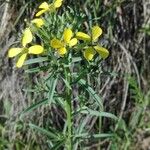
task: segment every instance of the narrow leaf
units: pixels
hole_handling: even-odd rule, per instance
[[[48,60],[48,57],[40,57],[36,58],[30,59],[26,61],[25,61],[24,65],[26,65],[38,63],[43,62]]]
[[[33,110],[43,105],[48,103],[48,99],[44,99],[44,100],[38,102],[32,105],[26,109],[21,113],[20,118],[22,118],[25,114],[26,113],[32,112]]]
[[[51,104],[52,103],[54,94],[55,93],[55,89],[57,84],[57,76],[55,79],[53,76],[50,78],[49,78],[48,82],[49,80],[48,86],[49,90],[48,95],[48,100]]]
[[[85,87],[85,88],[89,93],[90,94],[91,94],[94,99],[98,104],[99,106],[100,104],[100,106],[103,111],[103,104],[102,100],[98,95],[93,89],[93,88],[88,85],[85,80],[81,79],[79,80],[79,84]]]
[[[57,142],[58,138],[58,137],[56,133],[53,133],[49,131],[34,124],[30,123],[29,122],[29,127],[31,127],[31,128],[36,130],[41,133],[51,138],[56,140]]]
[[[94,116],[100,117],[104,117],[111,118],[111,119],[118,120],[118,118],[114,115],[110,113],[106,112],[101,112],[94,110],[92,110],[88,108],[85,110],[81,110],[80,113],[84,114],[88,114]]]
[[[102,133],[98,134],[94,134],[82,133],[83,134],[79,134],[75,135],[75,138],[85,138],[83,139],[88,138],[97,138],[95,139],[99,138],[97,139],[102,138],[106,138],[114,136],[113,134]]]

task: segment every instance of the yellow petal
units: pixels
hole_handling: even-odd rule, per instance
[[[92,41],[96,41],[98,38],[102,33],[102,29],[98,26],[94,26],[92,29]]]
[[[39,7],[40,9],[44,9],[48,10],[49,8],[49,6],[47,2],[43,2]]]
[[[39,12],[37,12],[35,16],[38,17],[40,16],[48,10],[45,9],[40,10]]]
[[[54,6],[55,8],[59,8],[62,4],[63,0],[54,0]]]
[[[22,42],[23,47],[24,47],[29,43],[31,42],[33,38],[32,34],[30,30],[30,28],[26,28],[23,35]]]
[[[63,55],[66,54],[67,51],[65,47],[61,47],[63,48],[59,48],[57,51],[59,55]]]
[[[27,56],[27,53],[26,53],[22,55],[21,55],[18,60],[16,64],[16,65],[18,68],[22,67]]]
[[[91,37],[89,35],[82,32],[77,32],[76,35],[77,39],[85,41],[90,41],[91,39]]]
[[[63,36],[65,43],[69,43],[73,35],[72,30],[70,29],[65,29]]]
[[[22,50],[22,48],[13,48],[9,49],[8,53],[8,57],[10,57],[10,58],[15,56],[19,54]]]
[[[51,47],[56,48],[56,49],[59,48],[63,47],[64,45],[61,41],[55,38],[53,39],[52,39],[50,43]]]
[[[109,56],[109,52],[106,48],[99,46],[94,46],[95,49],[103,59],[107,58]]]
[[[96,54],[95,50],[91,47],[87,48],[84,52],[84,56],[88,62],[89,61],[92,60],[95,54]]]
[[[40,28],[40,27],[44,25],[44,23],[43,19],[39,18],[36,18],[31,21],[31,22],[35,24],[36,26]]]
[[[71,39],[69,43],[69,47],[71,47],[77,44],[77,40],[78,39],[75,38]]]
[[[29,50],[28,53],[31,54],[39,54],[43,52],[44,50],[44,48],[40,45],[33,45],[35,46],[31,46],[28,50]]]

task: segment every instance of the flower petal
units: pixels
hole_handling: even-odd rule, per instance
[[[8,57],[10,57],[10,58],[14,57],[19,54],[22,50],[22,48],[13,48],[9,49],[8,53]]]
[[[41,10],[38,12],[37,12],[35,16],[38,17],[40,16],[47,11],[47,9],[43,9]]]
[[[44,9],[48,10],[49,8],[49,6],[47,2],[43,2],[39,7],[40,9]]]
[[[60,48],[64,46],[64,44],[59,40],[55,38],[51,40],[50,44],[52,47],[58,49],[56,48]]]
[[[78,42],[76,38],[72,38],[74,39],[71,39],[69,43],[69,47],[71,47],[77,44],[77,42]]]
[[[26,53],[22,55],[21,55],[18,60],[16,64],[16,65],[18,68],[22,67],[27,56],[27,53]]]
[[[96,41],[98,37],[102,34],[102,29],[98,26],[94,26],[92,29],[92,41]]]
[[[106,58],[109,56],[109,52],[106,48],[96,45],[98,46],[94,46],[94,48],[104,60]]]
[[[59,55],[63,55],[66,54],[67,50],[65,47],[61,47],[63,48],[59,48],[57,51]]]
[[[23,47],[24,47],[29,43],[31,42],[33,38],[30,28],[26,28],[23,35],[22,42]]]
[[[85,41],[90,41],[91,39],[91,37],[89,35],[82,32],[77,32],[76,35],[77,39]]]
[[[68,28],[69,29],[65,29],[63,36],[65,43],[67,43],[67,45],[70,41],[73,35],[72,30]]]
[[[36,18],[31,21],[31,22],[35,24],[36,26],[40,28],[40,27],[44,25],[44,23],[43,19],[39,18]]]
[[[89,61],[92,60],[95,54],[96,54],[95,50],[91,47],[87,48],[84,52],[84,56],[88,62]]]
[[[59,8],[62,4],[63,0],[54,0],[54,6],[55,8]]]
[[[43,52],[44,50],[44,48],[40,45],[33,45],[35,46],[31,46],[28,50],[29,50],[28,53],[31,54],[39,54]]]

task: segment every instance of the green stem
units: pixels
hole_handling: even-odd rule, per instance
[[[72,146],[72,111],[71,96],[71,89],[67,87],[66,88],[66,106],[67,120],[68,135],[67,133],[68,137],[67,138],[66,146],[68,150],[72,150],[73,149]],[[68,83],[70,84],[71,80],[71,77],[70,70],[71,69],[67,68],[65,70],[65,76]]]
[[[69,101],[67,101],[67,119],[68,133],[67,143],[68,147],[67,145],[68,149],[68,150],[72,150],[72,121],[71,110],[71,106]]]
[[[101,134],[101,130],[102,122],[102,117],[99,117],[99,134]],[[100,147],[101,140],[99,138],[99,143],[98,141],[99,145],[98,150],[101,150],[101,145]]]
[[[99,134],[101,134],[102,126],[102,117],[99,117]],[[98,150],[101,150],[101,145],[100,147],[101,141],[99,138],[99,145]],[[103,107],[99,107],[99,111],[104,111],[104,108]]]

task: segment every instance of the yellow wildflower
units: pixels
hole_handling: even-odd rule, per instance
[[[26,58],[27,58],[27,54],[38,54],[42,53],[44,49],[43,48],[41,45],[35,45],[28,48],[25,46],[32,41],[33,37],[31,32],[29,28],[26,28],[23,35],[22,42],[22,46],[24,47],[18,48],[10,48],[8,52],[8,57],[10,57],[11,58],[16,56],[19,55],[19,57],[17,61],[16,65],[18,68],[22,67],[24,63]]]
[[[83,53],[83,54],[87,61],[88,61],[92,60],[94,56],[96,53],[96,52],[104,59],[108,57],[109,55],[109,51],[105,48],[98,45],[95,46],[93,46],[86,47]],[[77,39],[89,42],[93,42],[91,43],[94,45],[94,41],[95,43],[101,35],[102,33],[102,29],[98,26],[94,26],[93,28],[92,26],[92,31],[91,35],[89,35],[85,33],[81,32],[77,32],[76,35]]]
[[[44,13],[48,11],[52,11],[51,12],[55,11],[55,9],[60,7],[62,4],[63,0],[52,0],[54,1],[50,4],[46,3],[48,2],[44,2],[39,6],[40,12],[39,10],[36,14],[36,17],[38,17],[42,15]]]
[[[68,28],[64,30],[63,36],[63,40],[62,41],[55,38],[51,40],[50,44],[53,48],[57,49],[58,54],[62,56],[63,55],[67,53],[67,49],[66,48],[67,46],[72,47],[77,44],[77,39],[75,38],[71,38],[73,37],[73,33],[71,29]]]
[[[44,23],[43,19],[39,18],[36,18],[31,21],[31,22],[35,24],[38,28],[42,27],[44,24]]]
[[[82,32],[78,32],[76,33],[76,37],[80,40],[87,41],[91,41],[92,39],[92,42],[95,42],[102,33],[102,29],[98,26],[94,26],[93,28],[92,26],[92,35],[88,35],[88,34]]]

